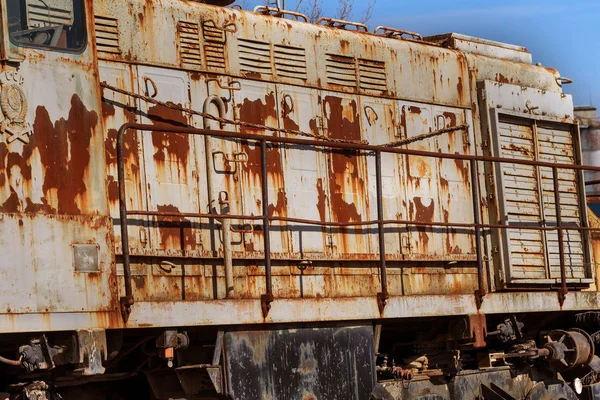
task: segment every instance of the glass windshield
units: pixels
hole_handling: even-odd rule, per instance
[[[46,47],[71,51],[81,51],[85,45],[86,37],[83,0],[7,0],[7,8],[9,31],[11,42],[16,45],[36,47]]]

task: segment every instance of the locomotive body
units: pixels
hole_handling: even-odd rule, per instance
[[[584,383],[590,396],[595,392],[594,319],[599,302],[593,246],[595,217],[587,214],[578,131],[571,97],[561,90],[566,80],[553,69],[535,65],[525,48],[453,34],[428,37],[383,27],[370,34],[363,25],[324,19],[317,25],[301,21],[302,15],[262,7],[254,13],[190,1],[2,0],[1,93],[3,140],[0,144],[0,247],[5,256],[0,264],[0,346],[5,366],[4,385],[26,397],[31,392],[90,398],[134,390],[127,398],[141,398],[144,389],[131,389],[143,373],[155,398],[314,399],[354,398],[500,398],[491,395],[578,397],[567,384]],[[103,381],[126,382],[123,386],[97,386]],[[411,389],[401,386],[412,378]]]

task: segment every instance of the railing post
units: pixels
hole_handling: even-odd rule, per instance
[[[134,303],[134,299],[132,291],[131,273],[129,252],[128,233],[127,205],[126,200],[124,154],[124,138],[125,132],[131,127],[125,123],[119,130],[117,136],[117,167],[119,194],[120,225],[122,249],[122,255],[124,275],[125,296],[120,297],[120,304],[123,321],[126,323],[131,312],[131,307]]]
[[[268,314],[274,299],[272,291],[271,250],[270,252],[270,230],[268,210],[269,209],[267,163],[267,144],[266,139],[260,139],[261,157],[262,194],[262,205],[263,229],[265,264],[265,273],[266,293],[261,296],[261,307],[265,318]]]
[[[478,185],[476,160],[471,159],[469,162],[470,166],[470,175],[472,190],[473,213],[474,217],[476,249],[476,256],[478,279],[478,288],[475,292],[475,298],[478,311],[481,307],[486,291],[484,277],[484,266],[481,242],[482,236],[481,231],[480,208],[479,190]]]
[[[558,177],[558,168],[554,166],[552,167],[553,181],[553,185],[555,206],[557,230],[558,241],[559,249],[561,282],[561,286],[558,291],[558,296],[560,305],[563,306],[565,298],[568,291],[566,279],[566,273],[563,238],[563,232],[560,201],[560,189]]]
[[[389,295],[387,283],[386,251],[385,249],[384,224],[383,198],[382,185],[381,151],[377,150],[375,153],[376,169],[376,179],[377,211],[377,218],[379,246],[379,262],[381,281],[381,285],[382,291],[377,294],[377,299],[380,313],[382,315]]]

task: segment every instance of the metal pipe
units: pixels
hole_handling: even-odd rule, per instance
[[[559,227],[542,227],[538,225],[519,225],[513,224],[509,225],[493,224],[458,223],[436,222],[429,222],[406,220],[382,220],[383,225],[408,225],[428,227],[469,228],[479,227],[483,229],[513,229],[543,231],[556,231]],[[133,211],[127,211],[128,215],[137,215],[142,216],[146,215],[179,218],[183,217],[190,218],[217,218],[230,219],[263,220],[262,216],[237,215],[231,214],[227,215],[215,214],[161,212],[135,210]],[[371,220],[345,223],[337,222],[327,222],[288,217],[270,216],[269,221],[288,222],[326,227],[347,227],[370,226],[377,225],[379,220]],[[574,225],[572,226],[562,226],[562,230],[583,231],[600,231],[600,228],[583,227]]]
[[[382,182],[381,151],[375,151],[376,177],[377,213],[378,222],[377,220],[378,229],[379,249],[379,262],[381,281],[381,293],[378,294],[378,299],[381,313],[389,296],[387,281],[386,254],[385,246],[384,225],[383,221],[384,217],[383,204]]]
[[[20,357],[19,360],[14,360],[2,357],[1,355],[0,357],[0,363],[7,365],[18,367],[22,367],[22,361]]]
[[[131,308],[134,303],[134,299],[132,291],[132,283],[130,261],[129,251],[128,232],[127,207],[126,202],[125,168],[124,161],[124,135],[126,128],[126,123],[119,131],[117,138],[117,169],[118,175],[119,197],[120,224],[122,251],[122,255],[124,274],[124,278],[125,296],[120,297],[120,304],[123,321],[127,322],[131,312]]]
[[[586,181],[585,184],[587,186],[591,185],[595,185],[600,184],[600,180],[593,180],[589,181]]]
[[[561,286],[559,290],[559,301],[561,305],[564,303],[565,297],[568,292],[566,277],[566,270],[564,252],[563,234],[561,210],[560,197],[560,189],[558,177],[558,167],[552,167],[553,179],[553,185],[556,217],[556,219],[559,250],[560,264]]]
[[[262,203],[263,231],[265,265],[265,275],[266,293],[261,298],[263,314],[266,317],[271,306],[271,303],[274,298],[272,291],[271,259],[270,238],[269,198],[268,193],[267,155],[267,142],[265,138],[260,140],[261,158],[262,193],[261,199]]]
[[[231,242],[231,218],[214,217],[221,222],[223,249],[223,258],[226,286],[226,297],[231,297],[234,292],[233,267],[233,262]],[[207,189],[209,196],[209,208],[217,194],[213,192],[214,186],[212,169],[213,163],[212,155],[214,152],[212,141],[210,136],[204,135],[205,149],[207,184]],[[215,105],[219,113],[218,118],[224,118],[226,112],[226,108],[222,99],[216,95],[210,95],[205,100],[203,106],[203,113],[210,114],[210,109],[211,105]],[[221,215],[230,213],[229,193],[219,193],[219,211]],[[205,129],[210,126],[211,120],[204,116],[203,123]],[[219,126],[222,130],[225,124],[220,122]],[[222,194],[225,198],[221,198]]]
[[[510,163],[520,165],[539,166],[543,167],[591,171],[600,171],[600,167],[574,164],[555,163],[522,159],[447,153],[408,149],[358,143],[351,143],[278,136],[259,135],[248,133],[215,130],[211,130],[177,126],[160,126],[132,123],[123,124],[119,131],[125,131],[131,129],[141,131],[169,132],[174,133],[197,135],[205,135],[217,137],[252,140],[258,142],[262,140],[272,143],[306,145],[332,149],[374,151],[379,150],[383,153],[401,154],[441,159],[464,160],[472,160],[484,162]]]
[[[482,236],[480,224],[480,203],[477,173],[477,165],[475,160],[470,160],[470,174],[472,189],[472,194],[473,212],[475,228],[476,256],[478,280],[478,290],[475,292],[477,308],[479,311],[484,295],[485,297],[486,292],[484,276],[485,271],[484,269],[482,249]]]

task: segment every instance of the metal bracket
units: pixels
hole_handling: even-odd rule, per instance
[[[158,91],[156,83],[150,78],[145,76],[144,75],[143,79],[145,87],[145,95],[149,97],[154,98],[158,95]],[[152,87],[153,91],[153,92],[154,93],[150,94],[148,83],[150,83]]]
[[[134,303],[134,301],[133,296],[124,296],[120,298],[120,307],[121,313],[123,320],[124,323],[128,323],[127,322],[131,313],[131,307]]]
[[[485,337],[487,336],[487,323],[485,314],[479,313],[481,314],[468,315],[469,319],[470,333],[472,339],[474,339],[474,344],[473,344],[475,348],[481,348],[486,347]]]
[[[104,373],[105,369],[101,363],[107,359],[107,343],[105,330],[101,329],[92,329],[88,330],[76,330],[77,336],[78,349],[79,357],[78,361],[81,366],[73,371],[75,375],[85,376],[100,375]]]
[[[377,294],[377,298],[378,308],[381,316],[382,315],[383,315],[386,304],[387,306],[387,301],[389,298],[389,293],[385,292],[380,292],[378,293]]]
[[[266,318],[271,308],[271,304],[274,300],[274,297],[272,293],[269,293],[261,295],[261,308],[263,313],[263,317]]]
[[[558,293],[558,300],[561,307],[563,307],[564,303],[566,299],[566,294],[567,296],[568,291],[561,287],[558,290],[557,295]]]
[[[221,151],[217,151],[212,153],[213,159],[213,167],[215,172],[224,173],[235,174],[237,171],[237,164],[246,163],[248,162],[248,154],[244,152],[239,152],[231,154],[227,154]],[[217,168],[217,159],[221,159],[223,168]],[[232,163],[236,167],[232,169]]]
[[[475,301],[477,309],[478,310],[480,310],[486,293],[481,291],[479,289],[475,291]]]
[[[364,108],[364,112],[366,117],[369,124],[369,126],[373,126],[373,125],[378,119],[378,115],[372,106],[365,106]]]

